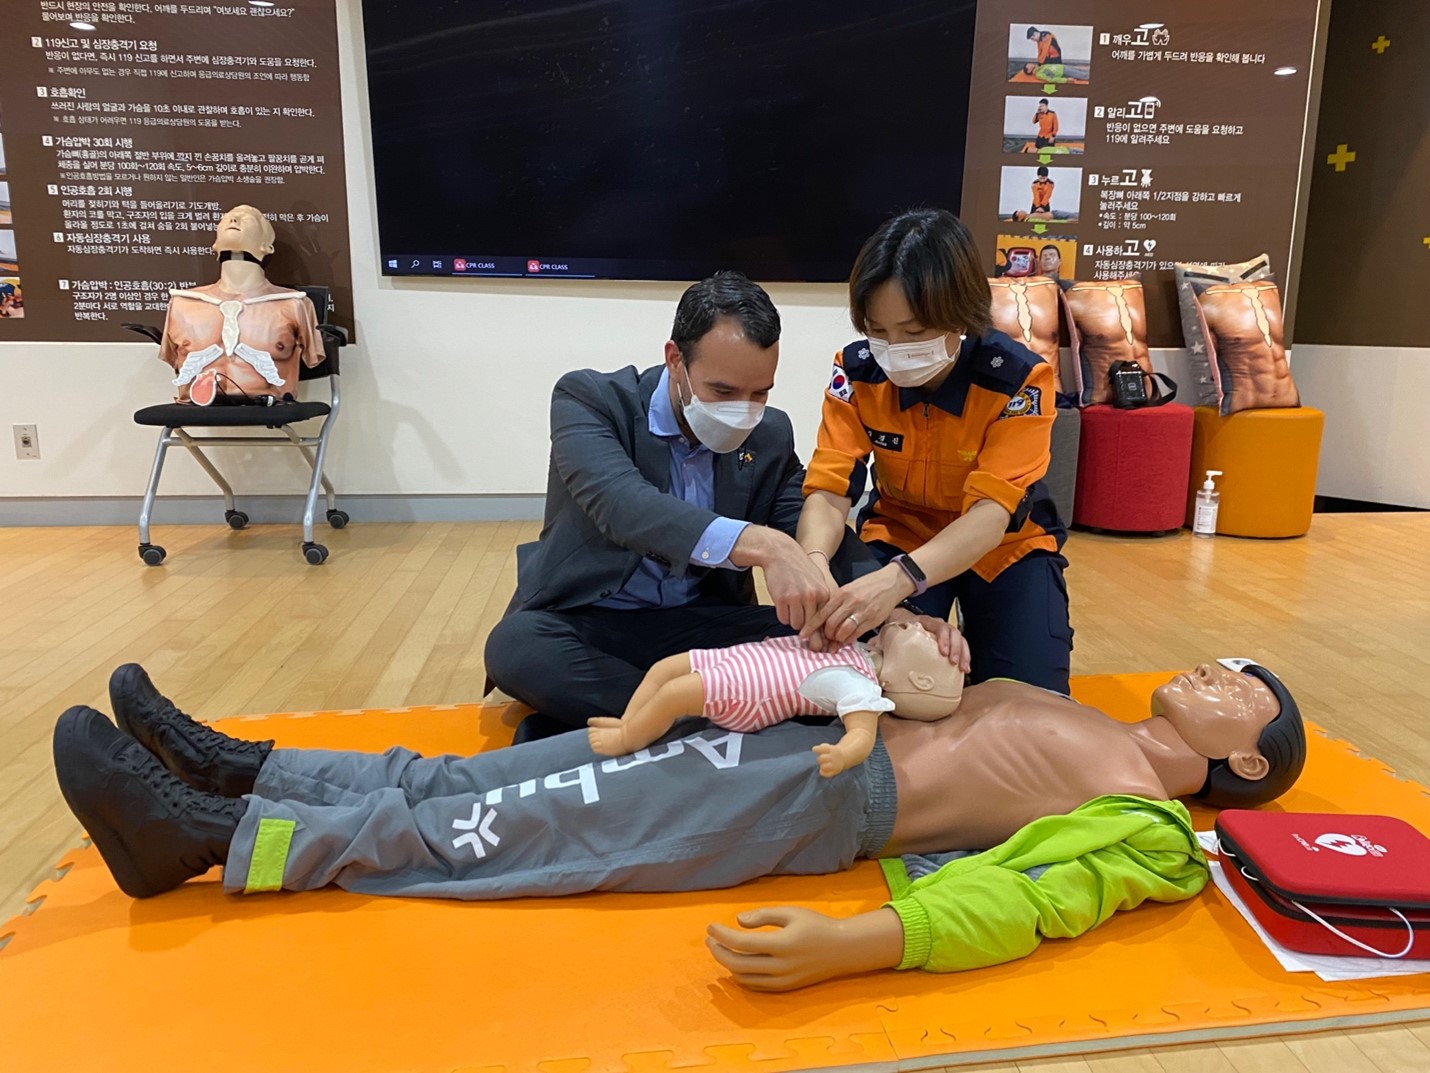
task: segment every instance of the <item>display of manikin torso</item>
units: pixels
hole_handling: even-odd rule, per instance
[[[1142,284],[1134,279],[1102,282],[1078,282],[1065,292],[1075,336],[1078,359],[1081,363],[1085,394],[1084,404],[1103,404],[1112,402],[1112,388],[1109,379],[1109,369],[1116,361],[1133,361],[1149,374],[1152,368],[1147,340],[1147,324]]]
[[[213,251],[228,258],[221,264],[219,281],[206,286],[172,291],[159,356],[175,370],[176,401],[187,402],[196,379],[214,380],[218,395],[296,397],[300,361],[310,367],[319,364],[325,356],[313,306],[304,293],[269,283],[258,260],[272,253],[273,229],[261,213],[249,206],[239,206],[226,212],[219,222]]]
[[[1059,288],[1055,280],[1042,276],[1024,278],[999,277],[989,280],[992,300],[991,313],[993,325],[1044,359],[1054,369],[1054,381],[1058,380],[1059,358]]]
[[[1283,319],[1277,285],[1271,279],[1208,286],[1199,296],[1201,311],[1213,339],[1217,369],[1223,393],[1230,396],[1229,404],[1222,405],[1224,414],[1252,408],[1299,406],[1299,394],[1292,379],[1283,341]]]

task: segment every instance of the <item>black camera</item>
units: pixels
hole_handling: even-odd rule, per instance
[[[1146,380],[1146,373],[1137,362],[1124,360],[1113,362],[1109,369],[1109,378],[1111,383],[1113,404],[1115,408],[1139,408],[1149,404]]]

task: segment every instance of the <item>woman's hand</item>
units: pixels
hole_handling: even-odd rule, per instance
[[[845,644],[866,632],[880,627],[903,599],[912,594],[914,587],[912,581],[898,565],[891,564],[855,580],[840,588],[816,615],[807,621],[800,633],[800,639],[807,642],[819,632],[832,645]]]
[[[952,623],[926,614],[915,614],[900,606],[891,613],[886,623],[909,622],[917,624],[933,635],[938,643],[940,652],[953,664],[966,674],[971,672],[971,655],[967,641]],[[871,641],[869,647],[876,650],[882,646],[882,633]]]

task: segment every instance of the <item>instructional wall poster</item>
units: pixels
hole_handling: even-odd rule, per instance
[[[266,273],[275,284],[331,286],[335,321],[351,326],[351,284],[340,103],[335,0],[304,0],[300,7],[248,0],[221,4],[102,0],[7,0],[0,42],[0,320],[0,341],[119,341],[137,338],[120,327],[125,321],[161,325],[170,289],[212,283],[219,269],[211,248],[219,215],[236,204],[254,205],[272,220],[278,237]]]
[[[1200,0],[1195,4],[1149,4],[1138,0],[979,0],[961,216],[973,231],[994,275],[1049,275],[1061,281],[1140,278],[1144,284],[1150,345],[1183,345],[1172,270],[1176,262],[1241,262],[1266,252],[1283,286],[1290,256],[1318,0]]]

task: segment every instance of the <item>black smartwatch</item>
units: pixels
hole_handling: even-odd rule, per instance
[[[925,593],[929,587],[927,577],[914,560],[908,554],[901,554],[894,557],[891,562],[898,565],[915,585],[915,590],[913,595],[917,596]]]

